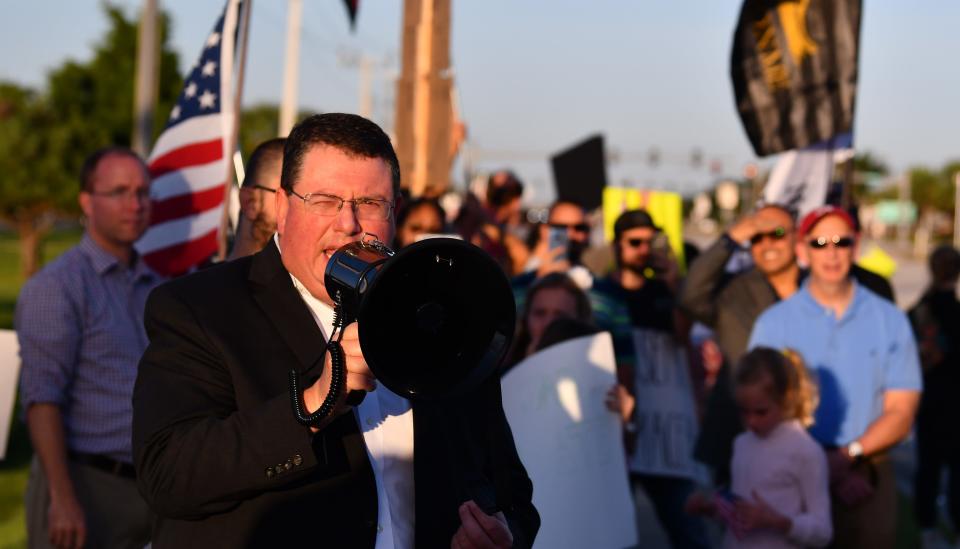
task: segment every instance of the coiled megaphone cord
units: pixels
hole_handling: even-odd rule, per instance
[[[340,292],[338,291],[335,297],[333,331],[327,345],[331,358],[331,378],[329,391],[318,409],[312,413],[307,413],[303,400],[299,372],[293,368],[289,373],[290,393],[294,414],[298,422],[306,426],[317,427],[333,410],[345,384],[345,358],[341,342],[343,335],[343,318]]]

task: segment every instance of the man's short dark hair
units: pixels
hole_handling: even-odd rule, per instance
[[[955,282],[960,276],[960,253],[956,249],[949,245],[940,245],[930,255],[928,260],[932,278],[934,284],[941,284],[949,282]]]
[[[139,155],[127,147],[115,146],[110,146],[96,150],[86,157],[82,165],[80,178],[81,188],[81,192],[93,192],[93,180],[94,174],[100,162],[105,158],[109,156],[126,156],[137,160],[141,165],[149,181],[149,171],[145,162]]]
[[[390,167],[394,197],[399,196],[400,184],[400,172],[398,159],[388,136],[378,125],[358,115],[341,113],[324,113],[310,116],[295,126],[288,136],[284,148],[281,182],[281,188],[290,193],[295,182],[299,179],[305,154],[314,146],[325,145],[336,148],[350,155],[365,158],[383,159]]]
[[[275,163],[280,163],[283,158],[285,138],[273,138],[258,145],[254,150],[248,160],[245,171],[243,186],[245,187],[261,183],[264,178],[264,171]]]

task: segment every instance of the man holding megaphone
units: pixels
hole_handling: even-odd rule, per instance
[[[540,521],[531,501],[533,488],[518,458],[502,409],[497,375],[449,399],[409,400],[380,384],[363,357],[357,323],[340,327],[333,310],[340,297],[329,295],[324,280],[328,262],[344,246],[371,236],[380,242],[391,242],[400,178],[398,161],[387,135],[374,123],[355,115],[325,114],[310,117],[294,128],[285,144],[280,192],[276,193],[278,235],[263,251],[166,284],[151,295],[144,321],[151,342],[141,361],[134,397],[134,455],[140,489],[159,516],[152,543],[156,548],[286,546],[299,542],[329,547],[530,547]],[[338,364],[325,341],[338,332],[342,361]]]

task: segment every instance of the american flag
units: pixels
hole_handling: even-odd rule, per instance
[[[723,522],[730,530],[736,539],[741,540],[744,534],[737,518],[736,501],[740,498],[725,488],[714,495],[713,501],[716,512],[717,518]]]
[[[156,271],[168,276],[183,274],[206,260],[218,250],[218,232],[220,227],[232,156],[230,149],[236,116],[233,110],[232,80],[236,37],[241,0],[227,0],[224,10],[204,44],[201,54],[187,76],[181,93],[148,159],[148,165],[153,181],[151,188],[153,207],[150,227],[136,246],[146,262]]]

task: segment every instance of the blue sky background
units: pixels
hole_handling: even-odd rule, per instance
[[[754,158],[735,111],[728,71],[730,43],[740,6],[737,0],[559,0],[540,2],[453,0],[452,59],[462,112],[469,129],[469,151],[479,167],[513,166],[531,186],[530,203],[543,203],[552,196],[548,155],[594,132],[605,134],[608,148],[619,152],[622,160],[608,167],[610,183],[690,191],[708,186],[716,179],[706,168],[692,169],[688,161],[693,148],[702,149],[706,163],[719,159],[725,174],[736,175]],[[949,0],[864,0],[859,89],[855,130],[857,149],[872,151],[898,171],[919,163],[937,167],[960,153],[960,2]],[[345,10],[339,0],[305,0],[300,89],[300,106],[327,111],[357,111],[359,71],[340,63],[341,53],[368,54],[382,66],[376,76],[374,119],[389,128],[392,123],[393,80],[399,69],[401,0],[363,0],[354,35],[349,32]],[[69,58],[86,59],[107,25],[97,0],[0,0],[4,15],[0,22],[0,78],[40,87],[47,71]],[[280,102],[287,6],[283,0],[255,0],[244,104]],[[181,71],[192,63],[223,4],[217,0],[159,0],[174,19],[173,44],[181,56]],[[636,159],[655,146],[662,152],[662,164],[655,169]],[[117,2],[133,14],[141,2],[125,0]]]

